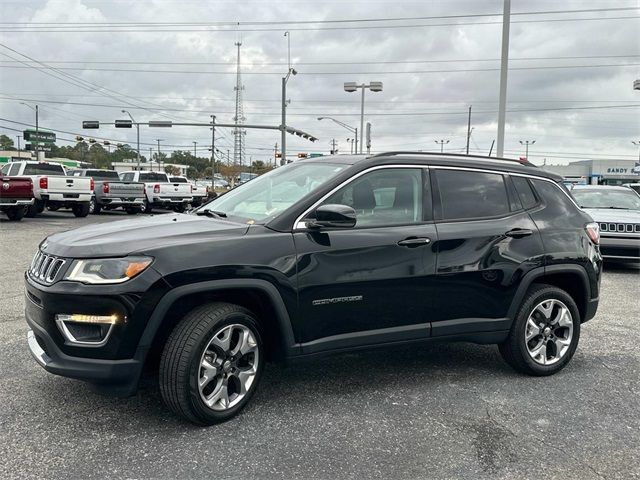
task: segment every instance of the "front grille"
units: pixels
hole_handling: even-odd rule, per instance
[[[600,223],[600,232],[623,233],[640,233],[640,224],[624,223]]]
[[[42,251],[38,251],[34,257],[34,258],[29,269],[29,273],[30,277],[42,283],[50,284],[57,280],[57,276],[61,271],[62,267],[66,262],[64,259],[43,253]]]

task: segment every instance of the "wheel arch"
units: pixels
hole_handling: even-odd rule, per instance
[[[253,313],[262,327],[263,339],[267,346],[268,356],[279,359],[299,354],[299,347],[296,343],[288,311],[280,294],[274,285],[265,280],[253,279],[234,279],[230,280],[216,280],[177,287],[169,291],[160,301],[149,319],[138,346],[139,350],[144,352],[145,362],[150,365],[157,361],[171,332],[186,313],[203,304],[214,302],[225,302],[240,305]]]
[[[546,284],[555,286],[565,291],[572,297],[576,304],[580,314],[581,322],[585,321],[587,315],[589,299],[591,298],[591,292],[587,273],[583,267],[575,264],[562,264],[536,268],[526,274],[523,278],[511,304],[508,315],[510,319],[514,319],[526,293],[533,284]]]

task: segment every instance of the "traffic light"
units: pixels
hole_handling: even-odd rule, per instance
[[[306,153],[298,153],[297,155],[299,159],[301,159],[308,158],[308,154]]]
[[[115,120],[115,128],[132,128],[132,121],[130,120]]]
[[[82,124],[82,128],[85,129],[98,129],[99,127],[99,121],[83,121]]]

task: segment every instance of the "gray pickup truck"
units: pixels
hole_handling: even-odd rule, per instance
[[[94,169],[75,169],[68,172],[68,176],[83,177],[92,177],[95,185],[89,209],[90,213],[97,214],[103,209],[109,210],[121,207],[129,214],[135,214],[142,211],[144,200],[144,184],[139,182],[133,182],[121,181],[117,172],[112,170]]]

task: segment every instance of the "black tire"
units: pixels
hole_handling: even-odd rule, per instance
[[[558,372],[568,364],[575,352],[579,341],[581,321],[579,311],[573,299],[567,292],[554,286],[543,284],[536,284],[530,288],[524,299],[513,323],[507,340],[499,345],[499,351],[506,362],[516,370],[522,373],[535,376],[547,376]],[[535,361],[529,351],[525,337],[528,319],[536,307],[548,300],[555,300],[563,303],[570,313],[573,330],[570,343],[565,353],[555,363],[544,365]],[[535,338],[529,341],[534,343],[539,341]],[[545,340],[541,334],[540,338]]]
[[[35,218],[40,212],[38,211],[38,207],[36,203],[33,204],[28,206],[25,217],[30,218]]]
[[[46,206],[44,201],[40,200],[35,200],[34,207],[35,205],[38,214],[42,213],[44,211],[45,207]]]
[[[95,197],[92,197],[89,203],[89,213],[92,214],[98,214],[101,212],[102,206],[96,201]]]
[[[174,211],[178,213],[184,213],[186,209],[186,206],[183,204],[179,205],[174,207]]]
[[[27,212],[27,207],[21,206],[19,207],[14,207],[7,209],[5,213],[10,221],[18,221],[22,219],[25,215]]]
[[[172,332],[165,345],[160,361],[159,384],[162,397],[166,405],[177,415],[199,425],[211,425],[229,420],[241,411],[250,400],[258,385],[263,369],[265,354],[257,321],[249,311],[237,305],[225,303],[212,303],[198,307],[187,314]],[[215,410],[207,406],[201,396],[198,386],[201,369],[200,361],[214,335],[230,325],[240,325],[248,328],[256,339],[257,357],[256,372],[250,385],[243,397],[234,405],[224,410]]]
[[[130,215],[134,215],[140,213],[141,211],[141,209],[137,207],[126,207],[125,209],[126,213]]]
[[[74,204],[72,208],[73,214],[77,217],[86,217],[89,213],[90,207],[90,203],[88,202],[82,202],[75,205]]]
[[[145,214],[151,214],[153,209],[152,205],[150,204],[146,198],[145,197],[143,205],[143,210]]]
[[[58,211],[60,207],[58,206],[49,206],[46,208],[50,211]]]

